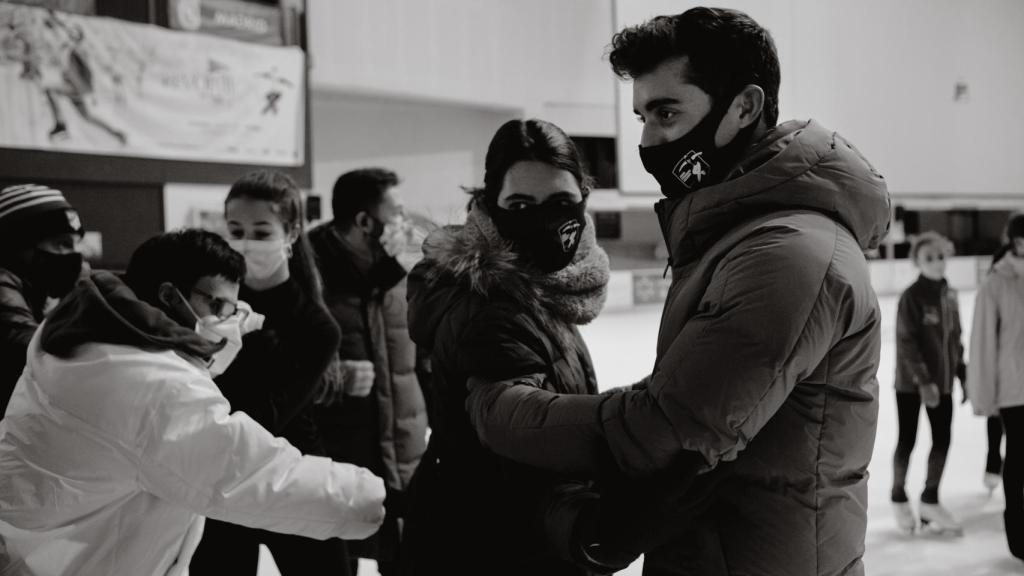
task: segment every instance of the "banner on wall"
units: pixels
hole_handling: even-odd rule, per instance
[[[38,8],[0,3],[0,147],[182,160],[300,167],[304,162],[304,53],[298,47],[271,47],[110,19],[74,15]]]
[[[201,31],[212,35],[271,45],[279,45],[283,44],[282,15],[281,6],[270,6],[243,0],[168,0],[168,19],[170,28],[192,31]]]

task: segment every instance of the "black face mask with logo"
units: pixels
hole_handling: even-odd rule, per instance
[[[28,276],[31,283],[41,291],[45,291],[47,296],[58,298],[63,297],[73,289],[81,273],[83,258],[81,253],[75,252],[59,254],[37,249],[34,253],[29,267]]]
[[[576,254],[586,224],[585,213],[585,200],[575,204],[545,203],[516,210],[508,210],[495,206],[489,206],[489,212],[501,236],[511,241],[518,254],[524,259],[534,264],[544,272],[548,273],[560,270],[568,265]]]
[[[639,148],[639,154],[645,170],[654,176],[666,197],[675,198],[681,197],[698,189],[722,182],[730,170],[736,165],[753,134],[759,119],[739,131],[732,141],[720,148],[715,146],[715,135],[733,99],[724,100],[723,104],[714,106],[700,122],[684,135],[677,139],[660,145]]]

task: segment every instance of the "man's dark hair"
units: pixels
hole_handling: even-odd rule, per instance
[[[184,229],[165,233],[149,239],[137,248],[131,257],[125,276],[125,282],[135,293],[138,298],[151,304],[157,304],[158,287],[165,282],[172,282],[186,297],[200,277],[219,276],[239,284],[245,276],[246,268],[244,257],[232,249],[224,239],[214,233],[198,229]]]
[[[613,36],[609,58],[613,71],[622,79],[634,79],[652,71],[668,60],[684,56],[688,57],[688,81],[708,93],[716,105],[724,99],[731,99],[750,83],[761,87],[765,95],[763,118],[768,128],[774,127],[778,120],[778,95],[780,83],[780,67],[777,52],[770,33],[745,13],[730,9],[696,7],[677,15],[657,16],[640,25],[625,28]]]
[[[354,170],[341,175],[335,182],[332,192],[332,208],[334,215],[334,220],[341,225],[343,229],[348,229],[354,223],[355,217],[358,213],[363,211],[372,213],[382,203],[385,191],[401,183],[395,172],[384,168],[375,168],[371,167]]]

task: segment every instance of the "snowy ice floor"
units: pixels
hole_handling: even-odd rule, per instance
[[[1002,523],[1003,498],[1000,486],[990,499],[981,482],[986,450],[985,420],[974,416],[969,405],[955,405],[953,438],[939,499],[962,520],[966,531],[962,539],[929,535],[906,536],[897,531],[888,500],[891,477],[891,460],[897,434],[893,377],[895,357],[894,328],[897,300],[893,296],[879,300],[884,320],[883,339],[879,377],[881,395],[879,423],[869,483],[869,516],[865,562],[867,576],[929,576],[944,575],[969,576],[1024,575],[1024,563],[1011,557],[1006,547]],[[652,367],[661,307],[651,306],[620,312],[608,312],[582,330],[592,354],[602,389],[630,384],[642,378]],[[926,417],[922,414],[918,442],[913,455],[907,489],[916,508],[915,496],[922,490],[930,435]],[[965,344],[969,342],[974,292],[961,294],[961,314],[964,322]],[[374,562],[362,561],[359,576],[376,576]],[[278,576],[269,562],[263,562],[259,576]],[[619,575],[640,576],[641,560]],[[959,390],[954,399],[959,403]]]

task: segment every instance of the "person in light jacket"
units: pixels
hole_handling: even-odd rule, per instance
[[[272,531],[320,539],[365,537],[375,532],[383,519],[384,482],[364,469],[302,454],[285,439],[275,437],[246,414],[234,412],[210,376],[225,369],[238,351],[243,329],[251,324],[238,297],[238,284],[245,272],[244,260],[219,237],[196,229],[169,233],[148,240],[133,255],[124,280],[108,272],[97,272],[81,282],[42,325],[30,344],[27,367],[16,387],[0,429],[0,574],[46,576],[101,574],[107,576],[184,575],[208,517]]]
[[[1024,213],[1015,213],[1009,220],[1007,226],[1008,244],[983,281],[976,297],[967,382],[969,398],[977,415],[986,416],[1000,415],[1006,435],[1006,451],[1003,463],[1003,483],[1006,505],[1004,520],[1009,549],[1014,556],[1024,559]]]

